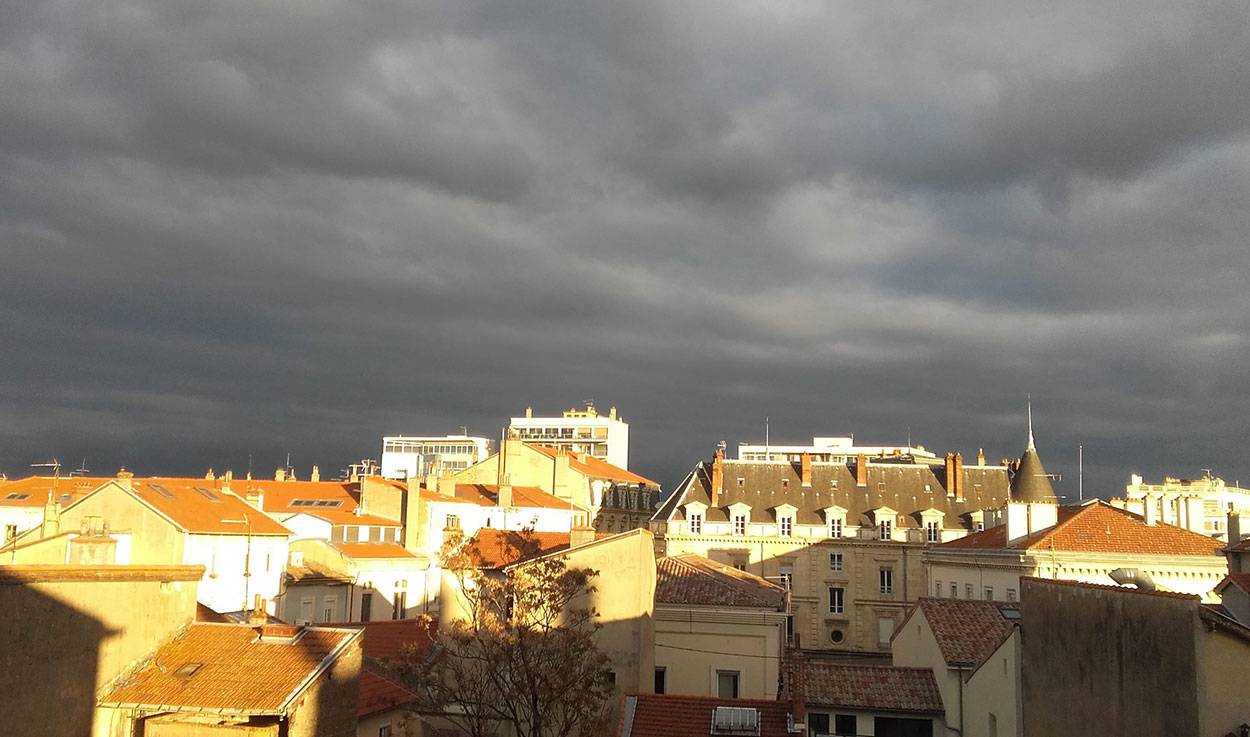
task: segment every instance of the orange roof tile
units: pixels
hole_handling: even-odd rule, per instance
[[[793,705],[787,701],[775,701],[645,693],[630,693],[623,696],[622,719],[618,735],[633,737],[706,737],[712,734],[712,717],[716,707],[754,708],[759,712],[759,730],[751,733],[760,737],[790,737],[789,723],[793,712]]]
[[[917,606],[927,621],[945,661],[952,666],[978,666],[998,647],[1014,628],[1013,622],[1004,616],[1003,611],[1019,612],[1018,606],[982,600],[941,599],[922,597]]]
[[[794,689],[801,689],[807,706],[816,706],[876,711],[944,714],[944,705],[932,669],[894,666],[849,665],[806,658],[790,658],[784,665],[787,693]]]
[[[1063,551],[1205,556],[1220,555],[1223,545],[1219,540],[1168,524],[1147,525],[1142,516],[1113,507],[1100,500],[1077,507],[1060,507],[1057,524],[1009,544],[1006,539],[1006,525],[1001,525],[940,545],[935,549],[1013,549],[1017,550],[1036,549]]]
[[[584,511],[565,500],[548,493],[537,487],[525,486],[513,486],[513,507],[533,508],[574,509]],[[485,484],[456,484],[456,497],[475,503],[481,506],[497,506],[498,486]]]
[[[359,497],[359,484],[346,481],[289,481],[261,480],[237,481],[233,483],[243,495],[251,490],[263,494],[261,504],[266,512],[280,514],[307,514],[337,525],[400,526],[400,521],[372,514],[356,514]],[[323,504],[306,504],[307,501],[318,502]]]
[[[491,528],[481,528],[470,543],[472,556],[478,566],[484,568],[497,568],[507,566],[526,559],[566,549],[570,547],[570,535],[566,532],[530,532],[530,542],[519,532],[498,530]],[[611,537],[613,533],[597,533],[596,539]]]
[[[386,711],[412,702],[417,699],[417,695],[382,673],[380,669],[367,665],[361,669],[359,680],[359,690],[357,716],[361,717]]]
[[[365,657],[387,660],[402,657],[405,648],[410,646],[420,650],[428,648],[433,642],[432,636],[437,629],[437,622],[426,618],[391,620],[334,624],[328,626],[357,628],[363,630],[363,653]]]
[[[419,557],[401,545],[394,543],[357,543],[335,542],[332,545],[350,557],[364,559],[384,559],[415,558]]]
[[[99,700],[102,705],[159,707],[167,711],[206,710],[243,714],[283,714],[305,685],[306,680],[330,665],[359,634],[355,630],[266,625],[263,631],[277,634],[296,633],[292,640],[257,638],[261,629],[243,624],[194,623],[160,647],[136,667],[113,682],[108,693]]]
[[[100,487],[111,479],[107,477],[69,477],[32,476],[8,481],[0,481],[0,507],[42,507],[47,503],[49,492],[53,492],[59,504],[65,506]]]
[[[288,536],[291,532],[275,520],[253,508],[235,494],[213,486],[213,482],[201,479],[154,477],[132,480],[130,493],[139,498],[175,524],[190,533]]]
[[[785,589],[762,578],[695,554],[661,557],[657,562],[657,577],[655,600],[657,604],[758,608],[780,610],[785,603]]]
[[[598,458],[588,455],[579,458],[578,454],[550,446],[527,443],[527,446],[536,450],[551,458],[555,459],[562,453],[568,456],[570,468],[591,478],[646,485],[660,487],[657,482]]]

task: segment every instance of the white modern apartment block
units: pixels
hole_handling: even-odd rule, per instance
[[[739,443],[737,461],[781,461],[800,462],[804,454],[808,454],[813,462],[847,463],[862,455],[870,458],[884,456],[910,456],[920,463],[931,461],[938,464],[942,460],[922,446],[898,445],[856,445],[853,436],[838,436],[834,437],[814,437],[810,445],[788,445]]]
[[[1162,484],[1147,484],[1141,475],[1133,474],[1126,488],[1124,497],[1111,500],[1113,506],[1145,516],[1147,507],[1153,508],[1156,520],[1221,539],[1227,540],[1226,520],[1230,510],[1243,516],[1250,515],[1250,490],[1236,485],[1228,486],[1224,480],[1213,476],[1208,471],[1199,479],[1191,480],[1166,477]]]
[[[386,478],[397,479],[413,478],[429,475],[435,472],[448,473],[465,469],[491,455],[491,442],[488,438],[464,435],[448,435],[444,436],[388,436],[383,438],[383,449],[381,459],[381,475]]]
[[[532,407],[527,407],[525,417],[512,417],[510,423],[510,430],[517,438],[530,443],[553,446],[576,453],[582,453],[605,461],[623,469],[628,469],[629,425],[617,415],[616,406],[611,407],[607,415],[600,415],[593,404],[587,404],[584,410],[572,409],[564,411],[561,417],[534,417]]]

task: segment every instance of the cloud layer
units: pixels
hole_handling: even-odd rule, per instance
[[[296,464],[335,467],[378,450],[384,432],[492,434],[528,404],[552,412],[591,397],[617,406],[632,424],[632,466],[671,485],[718,441],[759,440],[768,415],[775,439],[852,432],[865,441],[900,442],[909,433],[931,448],[1002,457],[1022,450],[1024,395],[1034,395],[1040,448],[1064,493],[1075,493],[1075,447],[1085,445],[1087,489],[1110,496],[1132,472],[1194,476],[1202,468],[1250,481],[1245,461],[1250,249],[1250,13],[1244,4],[1175,5],[960,3],[927,9],[911,3],[489,3],[319,2],[271,8],[236,2],[18,2],[0,15],[0,469],[16,476],[50,455],[108,470],[199,473],[207,466],[270,469],[292,451]]]

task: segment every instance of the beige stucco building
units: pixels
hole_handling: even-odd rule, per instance
[[[1182,479],[1166,476],[1162,484],[1148,484],[1139,474],[1133,474],[1123,496],[1111,499],[1112,505],[1158,521],[1224,540],[1229,541],[1226,519],[1229,512],[1240,514],[1250,514],[1250,490],[1229,484],[1207,472],[1200,479]]]
[[[982,527],[987,514],[1008,500],[1009,478],[1007,467],[986,465],[983,458],[965,466],[961,454],[948,454],[943,465],[931,465],[906,456],[858,457],[852,464],[818,462],[805,455],[797,462],[726,460],[719,449],[711,461],[698,464],[651,521],[662,555],[698,554],[787,586],[790,590],[793,638],[802,648],[886,651],[893,632],[914,600],[928,591],[921,555],[931,546],[963,536]]]
[[[758,577],[692,553],[658,559],[655,595],[655,693],[775,700],[778,694],[779,662],[784,653],[788,595],[784,588]]]

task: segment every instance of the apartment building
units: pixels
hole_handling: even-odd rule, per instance
[[[662,490],[657,482],[585,453],[578,453],[559,447],[508,439],[502,444],[500,452],[453,476],[460,483],[498,484],[506,477],[512,484],[536,487],[588,513],[591,525],[597,530],[605,532],[619,532],[647,526]]]
[[[510,419],[509,434],[524,441],[560,448],[576,454],[584,454],[605,461],[623,469],[628,469],[629,425],[617,415],[616,406],[611,407],[607,415],[600,415],[593,403],[589,403],[582,409],[572,408],[564,411],[559,417],[535,417],[532,408],[527,406],[524,417],[514,417]]]
[[[49,506],[61,508],[109,481],[109,477],[61,476],[32,476],[21,479],[0,481],[0,546],[27,531],[43,524],[45,513]]]
[[[884,651],[910,603],[928,590],[921,555],[926,548],[982,528],[987,515],[1007,501],[1010,481],[1006,466],[965,465],[961,454],[949,453],[939,467],[904,457],[857,457],[850,463],[816,461],[806,454],[797,461],[731,461],[718,449],[711,460],[699,463],[653,517],[652,527],[663,555],[698,554],[789,587],[792,615],[790,634],[803,648]]]
[[[492,451],[492,441],[484,437],[461,435],[440,436],[387,436],[383,438],[380,473],[385,478],[402,479],[434,475],[461,470],[470,466],[489,456]]]
[[[1141,475],[1133,474],[1123,496],[1111,499],[1112,506],[1133,512],[1144,517],[1148,514],[1159,521],[1231,542],[1226,525],[1228,513],[1250,514],[1250,490],[1235,484],[1230,486],[1223,479],[1212,476],[1208,470],[1198,479],[1185,479],[1166,477],[1161,484],[1147,484]]]
[[[813,461],[833,463],[849,463],[860,455],[871,457],[908,457],[920,462],[942,463],[942,459],[922,446],[900,445],[857,445],[853,436],[814,437],[810,445],[765,444],[739,443],[737,451],[737,460],[748,461],[780,461],[799,462],[804,454],[810,456]]]

